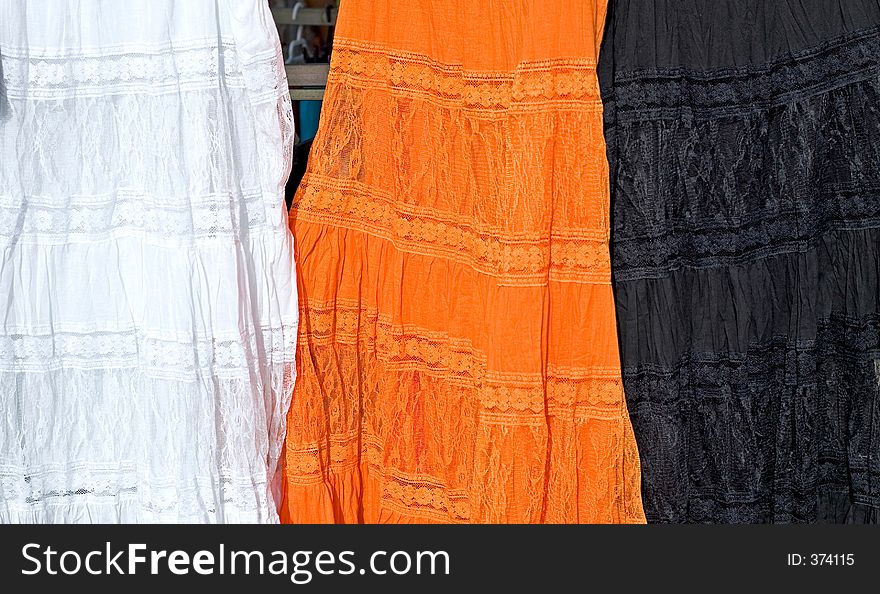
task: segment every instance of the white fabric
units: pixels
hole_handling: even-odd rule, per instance
[[[8,108],[0,129],[0,522],[277,522],[277,472],[292,384],[297,312],[292,252],[282,191],[289,173],[293,134],[289,96],[277,33],[265,0],[0,0],[0,55]]]

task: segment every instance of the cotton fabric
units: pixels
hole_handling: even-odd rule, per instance
[[[874,0],[796,0],[781,2],[754,0],[617,0],[612,4],[600,65],[611,171],[613,272],[626,393],[642,461],[645,511],[649,521],[727,523],[875,522],[880,504],[880,403],[880,284],[878,248],[880,237],[880,5]]]
[[[293,344],[297,320],[292,248],[282,201],[293,135],[288,91],[275,27],[267,4],[259,0],[39,0],[0,0],[0,44],[7,112],[0,123],[0,397],[0,522],[276,522],[277,470],[292,382]]]
[[[347,0],[342,4],[320,127],[290,217],[296,245],[301,318],[297,363],[298,374],[286,445],[283,520],[294,522],[641,522],[638,457],[623,397],[610,277],[608,175],[595,62],[605,16],[605,1],[492,2],[492,6],[462,1]]]

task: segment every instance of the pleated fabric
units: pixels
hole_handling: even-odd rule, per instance
[[[641,456],[646,519],[661,522],[875,522],[880,501],[880,74],[880,5],[876,0],[615,0],[610,11],[600,68],[611,167],[614,283],[626,393]]]
[[[347,0],[342,4],[320,128],[290,214],[296,249],[301,322],[297,355],[298,374],[286,445],[283,520],[297,522],[642,522],[638,459],[622,388],[610,274],[608,176],[595,60],[605,18],[605,0],[563,1],[500,0],[487,5],[461,0]]]
[[[291,240],[282,199],[293,135],[288,90],[276,31],[267,4],[260,0],[0,0],[0,54],[5,92],[0,107],[0,522],[277,522],[278,467],[292,382],[296,312]]]

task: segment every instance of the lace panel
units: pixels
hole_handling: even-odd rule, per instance
[[[613,216],[612,256],[626,394],[641,455],[646,514],[651,522],[833,522],[876,519],[878,455],[872,411],[877,406],[878,304],[876,279],[880,165],[877,55],[880,29],[855,32],[765,65],[697,72],[682,69],[636,70],[617,63],[613,79],[602,82],[609,102],[605,125],[612,173]]]
[[[135,369],[59,369],[38,374],[0,371],[0,522],[276,522],[271,485],[283,435],[284,401],[268,398],[291,388],[290,369],[281,362],[271,362],[253,379],[207,375],[196,381],[152,378]],[[40,394],[41,398],[22,398],[22,394]]]
[[[810,97],[820,95],[862,81],[876,79],[880,70],[880,27],[874,27],[829,40],[825,44],[797,54],[793,57],[787,55],[761,67],[749,66],[708,71],[694,71],[683,67],[652,70],[628,70],[615,75],[613,89],[608,98],[614,101],[615,117],[622,122],[686,117],[715,118],[745,116],[756,111],[785,106]]]
[[[38,197],[22,198],[0,197],[0,240],[43,245],[63,245],[68,243],[99,242],[126,237],[149,237],[156,241],[189,243],[219,238],[240,237],[252,229],[264,228],[268,225],[265,206],[271,200],[258,189],[234,194],[186,198],[165,198],[136,191],[120,191],[108,196],[90,196],[87,201],[81,198],[66,200],[42,199]]]
[[[334,48],[334,74],[336,83],[375,91],[386,90],[392,93],[426,98],[436,105],[453,107],[484,117],[499,117],[511,110],[521,111],[532,110],[545,111],[563,108],[589,108],[601,110],[598,82],[595,76],[596,62],[591,59],[561,59],[520,63],[514,72],[469,71],[457,65],[442,63],[424,55],[396,50],[391,51],[380,44],[371,44],[343,38],[338,48]]]
[[[486,370],[485,357],[467,344],[422,328],[396,326],[377,312],[359,310],[337,304],[306,303],[302,311],[300,342],[309,350],[299,349],[297,394],[291,410],[285,464],[288,498],[305,496],[311,486],[335,481],[358,472],[369,475],[363,496],[367,504],[363,522],[382,521],[379,508],[405,517],[438,522],[638,522],[640,508],[627,506],[633,492],[638,492],[637,475],[628,472],[637,461],[635,448],[618,443],[627,425],[619,373],[615,370],[557,370],[545,379],[539,374],[502,375]],[[526,489],[515,499],[527,509],[523,515],[512,515],[510,489]],[[288,508],[288,519],[306,521],[315,510]],[[620,484],[618,473],[623,466],[632,480]],[[595,464],[608,475],[597,479]],[[553,461],[549,470],[545,464],[548,454]],[[327,367],[313,369],[315,362]]]
[[[607,230],[560,230],[546,234],[538,232],[512,237],[500,230],[475,229],[472,223],[455,214],[397,204],[388,196],[371,196],[362,184],[353,183],[342,188],[331,180],[312,175],[302,185],[293,207],[303,212],[302,219],[320,222],[331,221],[336,225],[368,233],[392,241],[396,248],[407,252],[451,259],[473,267],[478,272],[497,277],[506,285],[543,284],[548,277],[554,280],[611,283]]]
[[[681,267],[703,268],[742,264],[784,253],[801,253],[816,247],[817,238],[834,231],[873,228],[880,222],[878,195],[880,188],[880,115],[875,107],[880,91],[880,72],[857,61],[856,56],[876,56],[880,50],[880,30],[872,30],[827,43],[824,47],[758,72],[744,71],[733,78],[740,87],[756,93],[765,87],[759,82],[771,74],[779,78],[775,84],[793,91],[802,82],[819,75],[831,85],[770,108],[751,103],[747,111],[729,118],[706,114],[672,120],[653,115],[653,75],[642,74],[645,83],[626,83],[627,108],[618,98],[608,114],[609,154],[614,162],[614,193],[626,199],[615,199],[614,276],[622,280],[661,277]],[[701,107],[701,99],[687,93],[714,83],[715,79],[684,79],[678,101],[686,105]],[[834,71],[843,64],[860,75],[855,81]],[[670,156],[661,166],[648,167],[658,153]],[[612,95],[619,97],[616,77]],[[637,73],[620,75],[627,81]]]
[[[233,39],[223,39],[220,44],[210,40],[198,40],[154,45],[141,51],[129,47],[119,48],[118,53],[104,52],[96,54],[67,51],[62,55],[36,55],[27,49],[0,45],[4,61],[4,74],[8,96],[11,100],[54,101],[128,94],[155,96],[207,89],[215,89],[222,83],[226,89],[249,89],[255,92],[255,104],[278,101],[278,76],[275,51],[251,57],[243,61]]]
[[[194,381],[207,370],[219,377],[247,377],[254,354],[258,352],[269,361],[293,362],[293,354],[289,346],[292,336],[285,335],[291,328],[279,326],[265,327],[255,333],[213,338],[205,336],[170,338],[146,336],[144,331],[135,329],[111,332],[55,332],[51,335],[41,336],[14,334],[0,335],[0,371],[45,372],[63,369],[91,369],[140,368],[147,377],[174,379],[181,381]]]
[[[568,60],[521,64],[514,73],[469,72],[454,66],[445,66],[427,58],[337,38],[333,75],[337,77],[326,98],[327,127],[338,131],[331,137],[324,135],[293,206],[301,220],[361,230],[390,240],[400,250],[458,260],[509,285],[541,285],[548,279],[577,282],[608,282],[608,213],[606,201],[569,200],[581,187],[596,187],[600,193],[608,180],[603,141],[597,127],[601,114],[593,60]],[[534,143],[555,129],[581,129],[588,143],[550,142],[554,150]],[[399,136],[363,136],[359,130],[365,126],[401,131]],[[544,185],[542,171],[553,171],[554,185]],[[448,131],[422,135],[423,129]]]
[[[848,502],[877,508],[880,502],[876,487],[880,472],[873,436],[879,428],[872,412],[877,407],[880,346],[877,316],[859,321],[836,317],[820,321],[817,339],[794,342],[784,336],[751,346],[747,352],[687,353],[674,366],[652,367],[646,363],[626,368],[625,377],[634,427],[644,461],[644,481],[649,521],[733,523],[843,521],[820,506],[823,492],[842,493]]]

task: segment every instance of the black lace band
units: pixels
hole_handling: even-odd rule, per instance
[[[701,72],[680,68],[618,72],[614,78],[613,91],[605,97],[606,102],[613,100],[617,122],[650,119],[692,117],[721,117],[738,115],[785,105],[861,81],[875,79],[880,71],[880,26],[833,39],[819,47],[780,59],[761,67],[742,67]]]

